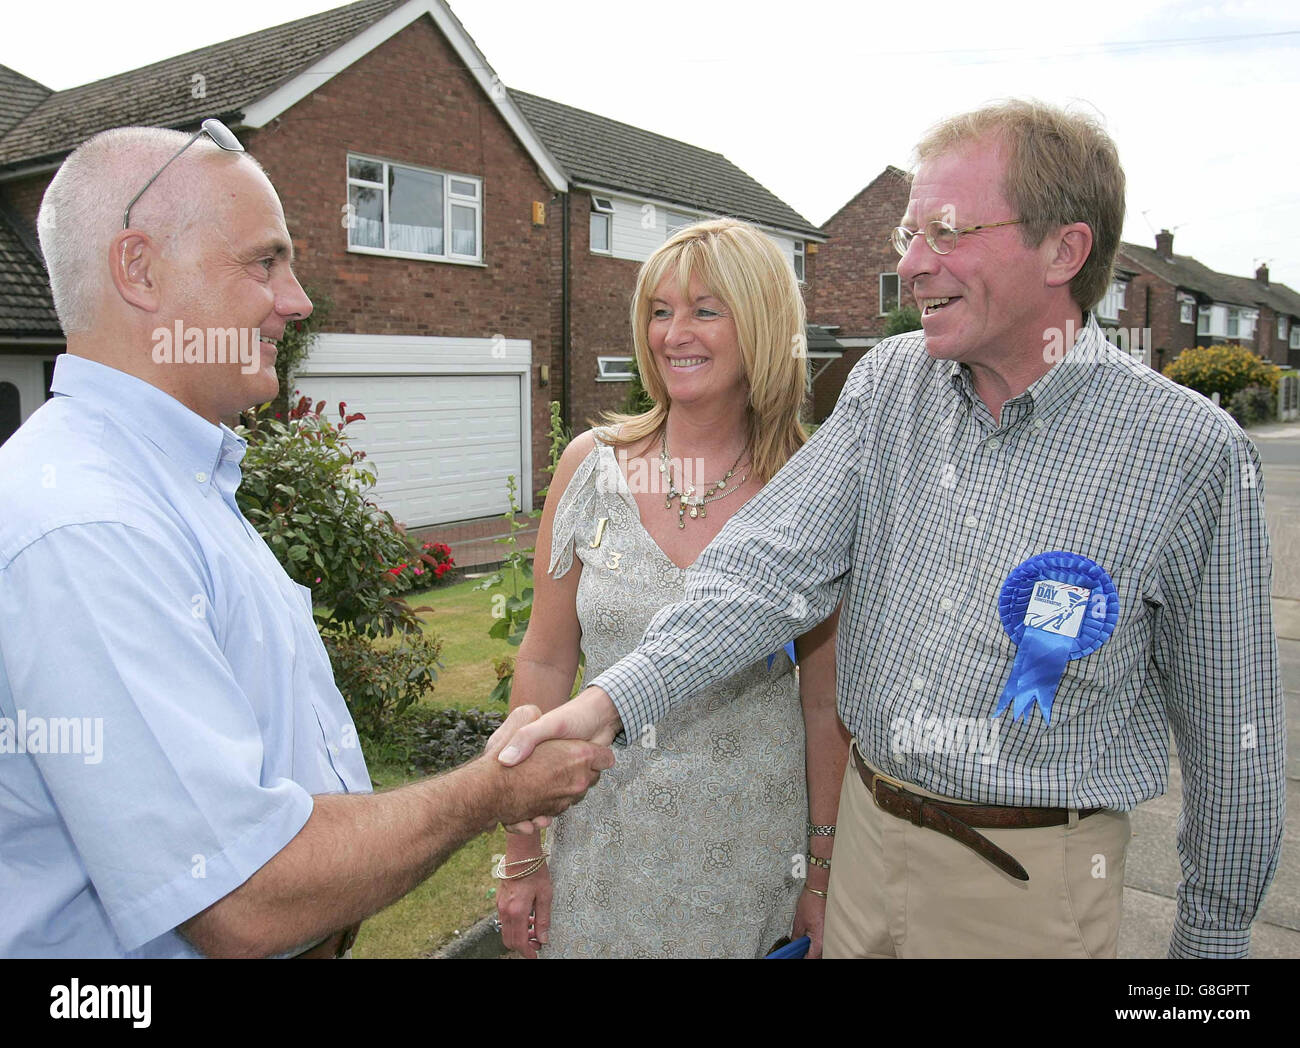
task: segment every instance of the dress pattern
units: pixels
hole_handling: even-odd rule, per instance
[[[781,651],[770,669],[762,659],[673,709],[641,737],[616,750],[616,762],[578,804],[556,819],[551,827],[552,923],[542,957],[760,957],[790,929],[803,880],[795,877],[796,857],[805,852],[807,811],[803,722],[796,677],[788,657]],[[557,578],[571,569],[574,551],[584,565],[576,599],[588,681],[636,648],[655,612],[685,596],[685,572],[672,562],[646,531],[612,448],[599,440],[579,467],[556,508],[550,570]],[[598,547],[591,547],[601,517],[607,520]]]

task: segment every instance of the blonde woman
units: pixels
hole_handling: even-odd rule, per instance
[[[781,936],[809,934],[819,957],[835,817],[849,742],[836,713],[833,617],[796,642],[799,676],[785,651],[755,663],[715,686],[705,699],[680,706],[617,754],[616,766],[549,830],[549,860],[544,859],[538,834],[510,836],[497,903],[505,942],[527,956],[762,957]],[[723,219],[683,228],[650,257],[640,271],[631,309],[635,354],[653,408],[638,416],[607,416],[608,426],[577,436],[560,459],[537,539],[534,614],[517,660],[512,707],[526,701],[550,710],[569,698],[582,649],[590,679],[636,647],[655,612],[683,598],[687,569],[730,518],[807,439],[797,415],[805,391],[804,308],[791,266],[772,239],[746,223]]]

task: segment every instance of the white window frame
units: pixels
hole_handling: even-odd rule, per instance
[[[1289,348],[1296,349],[1300,349],[1300,325],[1297,325],[1293,320],[1290,325]]]
[[[612,198],[591,194],[591,220],[589,226],[589,246],[591,253],[606,255],[613,255],[613,246],[612,242],[614,206]],[[606,249],[602,250],[594,247],[594,240],[590,235],[590,229],[596,224],[597,220],[603,221],[606,231]]]
[[[1127,283],[1117,280],[1112,280],[1105,294],[1098,304],[1095,311],[1098,318],[1102,319],[1118,321],[1120,312],[1125,308],[1125,303]]]
[[[800,284],[806,283],[806,260],[805,241],[796,239],[793,243],[793,261],[794,271],[797,279]]]
[[[1287,337],[1287,321],[1285,315],[1277,315],[1277,338],[1284,341]]]
[[[1241,312],[1238,308],[1232,307],[1227,308],[1226,333],[1226,337],[1237,339],[1240,338],[1241,322]],[[1232,329],[1236,327],[1236,332]]]
[[[897,272],[881,272],[878,277],[878,286],[879,316],[885,316],[894,309],[902,305],[901,281]],[[886,302],[885,283],[887,278],[892,279],[896,285],[893,295],[894,305],[887,308]]]
[[[1192,324],[1196,322],[1195,307],[1195,299],[1189,296],[1180,296],[1179,300],[1180,310],[1180,323]]]
[[[1208,306],[1199,306],[1197,313],[1197,324],[1196,335],[1211,335],[1212,319],[1212,307]]]
[[[1259,311],[1252,309],[1242,308],[1240,312],[1240,319],[1239,338],[1245,341],[1254,341],[1257,335]]]
[[[348,252],[433,262],[473,265],[484,265],[483,221],[484,179],[478,176],[390,161],[367,154],[348,152],[346,168],[349,206],[351,202],[350,186],[360,186],[382,190],[384,239],[387,246],[390,234],[388,185],[390,168],[401,168],[440,176],[444,179],[443,204],[443,234],[444,254],[438,255],[356,245],[351,242],[351,221],[347,224]],[[474,212],[477,253],[473,255],[461,254],[450,250],[453,242],[452,206],[469,208]],[[352,160],[381,164],[381,183],[353,177],[350,170]],[[452,191],[452,180],[472,183],[475,187],[474,197]]]
[[[634,356],[597,356],[598,371],[596,382],[627,382],[632,380]]]

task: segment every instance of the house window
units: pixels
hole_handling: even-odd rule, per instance
[[[1180,298],[1179,302],[1180,308],[1180,322],[1189,324],[1194,322],[1194,299],[1190,298]]]
[[[900,287],[898,273],[880,273],[879,278],[879,296],[880,304],[879,315],[885,315],[900,306]]]
[[[1279,315],[1277,318],[1277,338],[1280,340],[1285,340],[1287,336],[1287,330],[1286,317]]]
[[[797,280],[801,283],[805,281],[805,242],[800,240],[793,241],[793,262],[794,270]]]
[[[1098,317],[1110,320],[1118,320],[1120,311],[1124,308],[1126,284],[1119,281],[1112,281],[1105,295],[1095,309]]]
[[[612,218],[614,211],[612,199],[593,195],[591,199],[592,207],[590,222],[590,250],[594,253],[610,253],[612,249]]]
[[[1211,307],[1203,306],[1198,308],[1197,327],[1197,335],[1208,335],[1210,332],[1211,318]]]
[[[1258,311],[1249,309],[1240,310],[1240,325],[1239,338],[1244,340],[1253,341],[1256,336],[1256,330],[1258,318]]]
[[[1300,328],[1293,320],[1290,326],[1290,333],[1289,348],[1296,349],[1300,349]]]
[[[633,376],[633,357],[597,357],[598,369],[597,381],[611,382],[616,381],[630,381]]]
[[[411,258],[482,262],[482,179],[407,166],[351,155],[348,159],[348,249]]]
[[[666,212],[666,237],[670,238],[682,229],[699,221],[699,219],[678,213],[670,212]]]
[[[1235,338],[1239,337],[1240,318],[1240,311],[1234,308],[1229,308],[1227,312],[1227,336],[1231,338]]]

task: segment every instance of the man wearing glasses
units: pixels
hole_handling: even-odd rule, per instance
[[[534,773],[514,774],[487,755],[445,775],[374,796],[353,726],[312,619],[310,592],[292,582],[235,503],[244,443],[219,420],[276,395],[275,339],[313,308],[292,270],[293,249],[278,197],[260,167],[221,123],[209,120],[192,136],[146,127],[99,134],[72,153],[48,186],[37,224],[68,351],[56,362],[52,398],[0,450],[0,898],[0,956],[340,956],[349,949],[358,922],[412,889],[464,841],[496,824],[557,812],[579,797],[613,758],[602,746],[566,743],[546,754]],[[198,332],[247,331],[258,360],[198,352],[157,360],[158,331]]]
[[[1170,729],[1177,742],[1185,796],[1177,843],[1183,871],[1169,955],[1244,957],[1252,923],[1277,864],[1282,832],[1284,711],[1269,599],[1270,560],[1257,453],[1227,414],[1107,343],[1091,311],[1108,287],[1124,214],[1124,179],[1113,142],[1089,119],[1035,103],[1010,102],[946,120],[922,140],[907,212],[893,237],[900,277],[921,309],[923,331],[885,340],[854,368],[833,415],[783,470],[730,521],[689,573],[686,601],[660,611],[637,650],[591,683],[575,700],[518,731],[500,758],[515,763],[543,738],[633,739],[669,707],[820,622],[844,599],[838,644],[839,714],[855,740],[842,791],[829,887],[825,956],[1115,956],[1131,808],[1167,790]]]

